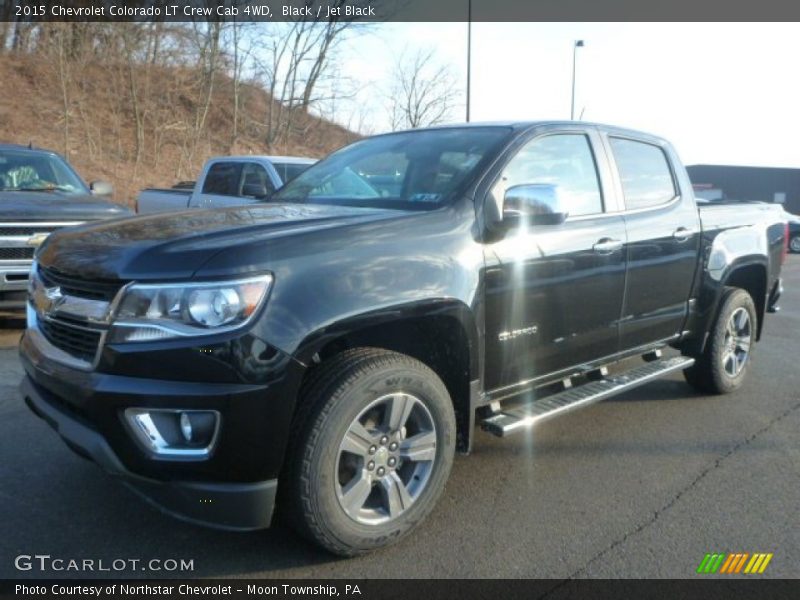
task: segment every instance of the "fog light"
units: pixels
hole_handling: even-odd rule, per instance
[[[124,414],[135,439],[149,452],[159,458],[191,458],[200,459],[208,457],[215,446],[220,424],[219,412],[210,410],[188,411],[171,409],[127,408]]]

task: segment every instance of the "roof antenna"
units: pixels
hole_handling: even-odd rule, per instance
[[[29,140],[28,149],[33,149],[32,142],[32,140]]]

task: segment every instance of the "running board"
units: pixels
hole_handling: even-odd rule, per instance
[[[521,406],[500,412],[485,419],[481,423],[483,430],[501,437],[529,428],[540,422],[592,404],[658,379],[670,373],[688,368],[694,364],[694,358],[679,356],[671,358],[656,360],[619,374],[605,377],[546,397]]]

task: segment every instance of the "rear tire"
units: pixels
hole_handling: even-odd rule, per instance
[[[800,234],[795,234],[790,238],[789,245],[789,249],[794,253],[800,253]]]
[[[412,531],[431,511],[444,488],[454,458],[456,427],[452,402],[444,384],[431,369],[409,356],[378,349],[361,348],[344,352],[323,364],[302,393],[301,403],[306,410],[291,445],[284,498],[291,522],[300,533],[336,555],[355,556],[394,543]]]
[[[696,358],[695,364],[684,372],[685,380],[696,389],[702,392],[714,394],[723,394],[732,392],[742,385],[749,367],[757,326],[757,315],[753,299],[746,291],[738,288],[726,288],[721,299],[719,312],[710,332],[704,353]]]

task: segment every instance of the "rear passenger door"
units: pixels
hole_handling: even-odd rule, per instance
[[[689,299],[698,262],[701,228],[698,211],[689,190],[683,189],[673,161],[677,160],[670,148],[656,141],[629,138],[610,134],[605,137],[612,163],[616,165],[618,193],[624,201],[624,216],[627,235],[626,254],[628,269],[620,330],[620,343],[623,350],[670,339],[681,333],[687,313]]]

